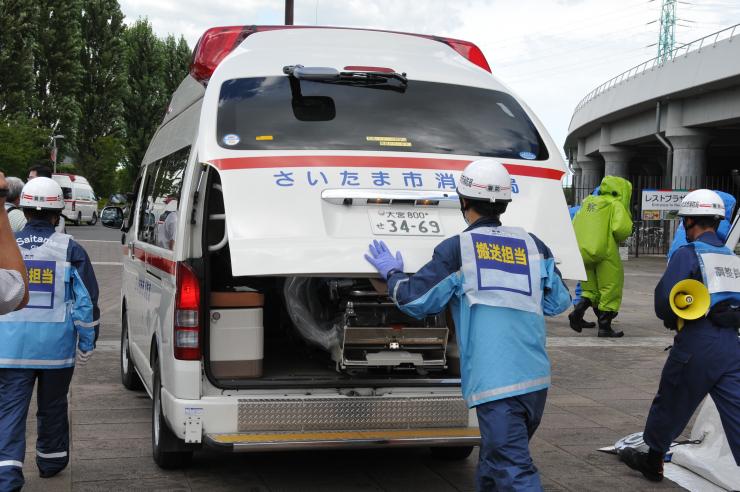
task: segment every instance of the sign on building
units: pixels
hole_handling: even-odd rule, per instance
[[[675,219],[682,200],[690,192],[687,190],[660,190],[642,189],[642,220],[652,220]]]

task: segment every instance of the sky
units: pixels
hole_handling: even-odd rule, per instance
[[[495,75],[527,103],[545,125],[561,151],[573,110],[583,96],[601,83],[638,64],[656,56],[661,0],[295,0],[295,25],[325,25],[376,28],[453,37],[474,42],[482,49]],[[284,0],[119,0],[128,24],[141,17],[147,17],[158,35],[183,35],[192,48],[206,28],[223,25],[282,24],[284,20]],[[677,5],[676,44],[681,45],[740,22],[740,0],[680,0]]]

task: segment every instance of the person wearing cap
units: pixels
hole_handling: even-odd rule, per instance
[[[28,275],[29,302],[24,309],[0,316],[0,454],[0,490],[19,490],[24,484],[22,469],[25,453],[26,419],[35,383],[38,382],[36,462],[42,478],[54,476],[67,466],[69,459],[69,436],[67,395],[75,364],[85,364],[93,352],[96,324],[93,312],[93,303],[81,273],[85,268],[92,272],[86,252],[67,235],[55,232],[53,224],[64,206],[62,188],[50,178],[38,177],[26,184],[22,191],[20,205],[29,221],[23,230],[16,234],[16,242],[21,251]]]
[[[677,249],[670,259],[665,272],[655,289],[655,312],[667,328],[677,330],[671,350],[663,369],[657,393],[650,409],[642,437],[650,450],[645,453],[629,447],[620,451],[620,457],[629,467],[641,472],[648,480],[659,481],[663,479],[663,461],[672,441],[681,434],[697,407],[707,395],[711,395],[717,408],[735,462],[740,466],[740,337],[740,259],[718,238],[717,229],[725,214],[725,206],[721,196],[710,190],[702,189],[691,192],[683,199],[678,214],[682,219],[688,243]],[[706,315],[696,320],[682,320],[683,328],[671,307],[670,292],[677,283],[687,279],[693,279],[704,283],[710,295],[710,307]]]
[[[550,380],[550,365],[545,346],[545,315],[557,315],[570,307],[570,295],[559,274],[551,251],[540,239],[518,227],[502,226],[500,218],[511,201],[511,178],[504,166],[493,158],[471,162],[462,173],[457,189],[463,216],[469,226],[460,234],[444,240],[435,249],[431,260],[413,275],[405,275],[401,253],[392,254],[384,243],[375,241],[366,257],[387,283],[389,295],[403,312],[419,318],[442,311],[449,306],[454,320],[459,348],[463,395],[469,407],[476,409],[481,436],[477,481],[479,490],[541,490],[539,474],[530,456],[528,442],[539,425],[543,412]]]

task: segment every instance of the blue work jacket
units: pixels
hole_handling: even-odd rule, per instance
[[[432,260],[411,276],[401,273],[393,273],[388,280],[389,293],[400,309],[411,316],[419,317],[440,312],[449,305],[455,324],[459,349],[463,395],[468,405],[472,407],[488,402],[541,390],[550,387],[550,366],[545,346],[546,337],[544,315],[556,315],[566,310],[572,301],[556,267],[552,253],[544,243],[532,235],[539,257],[540,282],[542,313],[529,312],[517,309],[470,303],[463,289],[464,283],[460,235],[456,235],[443,241],[435,248]],[[478,228],[501,227],[500,221],[483,217],[465,230],[472,231]]]
[[[53,369],[74,366],[76,348],[86,352],[93,350],[95,337],[92,300],[76,265],[71,260],[81,251],[87,257],[82,248],[75,244],[68,235],[56,233],[52,225],[36,221],[29,224],[20,232],[16,234],[16,240],[22,252],[28,273],[29,297],[28,305],[19,311],[0,316],[0,368]]]
[[[663,321],[667,328],[676,330],[678,317],[671,309],[669,298],[672,288],[679,282],[686,279],[693,279],[704,283],[701,267],[697,253],[697,248],[702,250],[723,249],[724,243],[715,232],[705,232],[694,241],[678,248],[670,258],[666,270],[655,289],[654,298],[654,305],[656,316]],[[709,326],[713,325],[708,317],[702,317],[696,320],[686,320],[684,329],[695,329],[704,326]],[[713,296],[712,304],[724,299],[726,295]]]

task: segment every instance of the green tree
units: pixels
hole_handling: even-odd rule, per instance
[[[83,74],[81,89],[78,97],[82,113],[77,131],[78,168],[80,173],[87,177],[98,194],[104,196],[113,191],[113,177],[119,161],[123,156],[123,101],[126,85],[126,70],[123,37],[124,31],[123,16],[117,0],[82,0],[81,27],[83,43],[80,59]]]
[[[37,121],[24,117],[18,117],[11,120],[0,120],[0,168],[9,176],[16,176],[25,179],[29,167],[36,164],[49,164],[48,141],[49,137],[48,130],[39,126]]]
[[[169,98],[173,94],[188,73],[192,55],[191,51],[187,44],[186,40],[181,36],[177,41],[173,35],[168,35],[164,42],[164,79],[166,92]]]
[[[0,0],[0,113],[6,117],[25,116],[30,116],[36,104],[34,86],[35,78],[33,61],[39,11],[37,4],[23,0]]]
[[[163,44],[155,35],[147,19],[140,19],[126,29],[124,37],[126,51],[125,56],[128,69],[126,94],[124,100],[126,166],[130,183],[136,177],[150,140],[164,116],[169,96],[166,92],[164,77],[164,51]]]
[[[34,63],[36,78],[36,96],[39,103],[38,118],[43,125],[65,135],[65,147],[70,150],[76,148],[76,135],[81,112],[78,96],[81,88],[82,68],[80,61],[80,54],[82,47],[82,38],[80,25],[81,11],[81,0],[35,0],[39,8],[39,20],[37,28]]]

